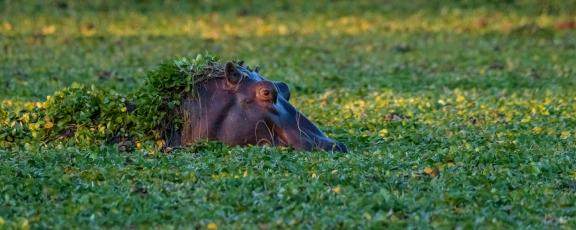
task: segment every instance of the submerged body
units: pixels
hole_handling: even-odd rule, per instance
[[[183,101],[181,112],[184,122],[175,144],[184,145],[201,140],[217,140],[229,145],[261,145],[284,146],[302,150],[319,150],[347,152],[346,146],[329,138],[307,118],[289,103],[290,93],[288,86],[281,82],[268,81],[258,74],[258,70],[252,70],[239,64],[229,62],[224,66],[223,76],[197,83],[195,95],[191,95]]]

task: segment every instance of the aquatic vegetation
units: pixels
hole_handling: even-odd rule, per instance
[[[448,229],[499,228],[544,228],[573,229],[576,225],[576,56],[575,3],[571,1],[391,1],[385,5],[378,1],[305,1],[255,1],[251,8],[227,1],[208,1],[203,7],[182,1],[162,1],[131,5],[126,2],[92,1],[80,4],[66,1],[23,1],[28,4],[9,5],[0,16],[0,200],[0,228],[87,228],[91,227],[150,228],[433,228]],[[168,152],[158,152],[161,134],[152,128],[163,123],[162,111],[178,105],[178,93],[186,91],[193,78],[179,71],[205,65],[210,59],[201,58],[196,66],[196,54],[206,51],[228,61],[240,57],[250,64],[261,64],[266,77],[287,82],[292,90],[291,102],[331,136],[348,144],[349,153],[339,154],[264,147],[231,148],[218,143],[204,143]],[[133,137],[135,144],[110,145],[107,140]],[[182,62],[157,65],[173,56],[191,57]],[[147,107],[138,111],[129,102],[140,100]]]

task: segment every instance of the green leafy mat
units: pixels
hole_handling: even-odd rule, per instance
[[[178,109],[184,98],[194,96],[195,85],[200,82],[215,77],[221,76],[222,70],[222,64],[218,63],[218,58],[208,55],[198,55],[194,58],[178,58],[163,62],[155,70],[148,72],[145,84],[133,92],[125,95],[109,90],[101,89],[94,86],[87,86],[75,83],[47,97],[45,102],[28,103],[27,108],[17,111],[10,111],[0,110],[0,147],[4,148],[51,144],[56,141],[72,143],[81,146],[85,146],[129,140],[139,146],[143,143],[156,143],[157,147],[163,147],[165,140],[164,130],[179,130],[182,124],[182,117]]]

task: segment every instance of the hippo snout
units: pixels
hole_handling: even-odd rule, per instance
[[[295,108],[283,97],[279,97],[275,106],[275,112],[271,122],[274,122],[276,138],[280,145],[294,147],[295,149],[306,150],[323,150],[333,152],[347,152],[347,148],[345,144],[333,140],[326,135],[311,121],[302,113]]]
[[[329,138],[322,133],[314,132],[319,130],[314,126],[313,129],[305,128],[301,128],[293,129],[289,127],[282,129],[276,131],[278,144],[282,146],[287,146],[292,147],[296,149],[309,151],[312,150],[322,150],[330,152],[339,152],[346,153],[348,150],[346,145],[340,142],[337,142]]]
[[[344,144],[340,142],[336,142],[334,146],[333,151],[341,152],[344,153],[348,152],[347,146]]]
[[[315,142],[314,146],[311,147],[331,152],[340,152],[344,153],[348,152],[347,146],[344,144],[340,142],[337,142],[329,138],[326,137],[325,136],[321,142]]]

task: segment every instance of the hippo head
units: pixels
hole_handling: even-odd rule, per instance
[[[274,146],[284,146],[302,150],[318,150],[347,152],[346,146],[329,138],[315,125],[289,103],[290,97],[290,91],[286,83],[266,80],[258,73],[258,69],[253,70],[236,63],[229,62],[225,64],[222,76],[204,82],[197,86],[196,95],[191,99],[185,100],[183,105],[184,111],[184,124],[181,134],[181,140],[182,144],[192,143],[198,140],[217,140],[229,145],[259,145],[268,144]]]

